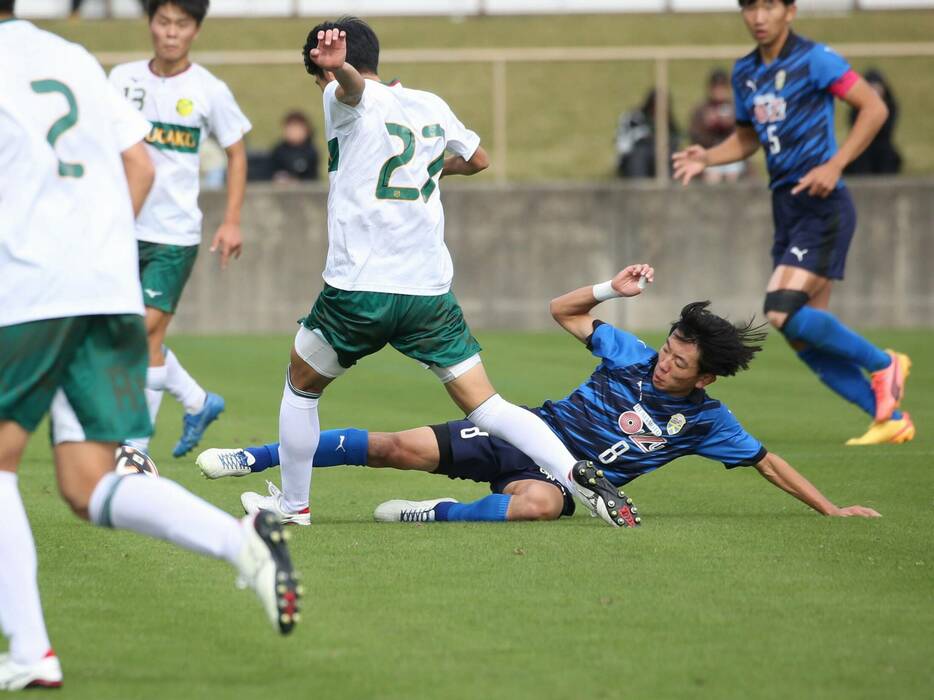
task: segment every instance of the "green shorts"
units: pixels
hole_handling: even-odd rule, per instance
[[[388,344],[403,354],[427,365],[443,368],[451,367],[480,352],[481,347],[468,328],[453,292],[437,296],[421,296],[361,291],[343,291],[326,284],[309,314],[299,321],[309,330],[318,329],[337,354],[339,364],[346,369],[352,366],[360,359],[376,352]]]
[[[128,314],[69,317],[30,322],[0,327],[0,421],[11,420],[32,433],[47,412],[58,389],[62,389],[83,434],[84,440],[102,442],[121,442],[129,438],[151,435],[152,429],[144,392],[148,360],[145,326],[140,316]]]
[[[142,241],[138,241],[139,270],[144,302],[147,307],[152,307],[173,315],[178,305],[182,292],[194,266],[199,246],[179,246]]]

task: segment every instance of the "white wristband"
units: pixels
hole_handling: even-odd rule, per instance
[[[621,296],[612,286],[612,279],[604,282],[593,285],[592,292],[594,297],[597,302],[602,302],[611,299],[618,298]]]

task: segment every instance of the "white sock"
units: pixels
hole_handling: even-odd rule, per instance
[[[165,389],[184,406],[185,411],[190,414],[197,414],[203,409],[206,398],[206,392],[191,376],[184,368],[170,349],[164,347],[165,365],[167,372],[165,384]]]
[[[10,653],[14,661],[23,664],[31,664],[41,660],[51,647],[44,621],[37,583],[37,559],[33,537],[17,485],[17,474],[0,470],[0,628],[10,641]]]
[[[310,490],[312,476],[313,458],[318,444],[320,432],[317,408],[319,399],[310,395],[300,395],[293,392],[288,377],[280,406],[279,425],[279,450],[284,507],[290,512],[300,512],[309,506]]]
[[[546,423],[533,413],[506,401],[499,394],[494,394],[466,417],[483,431],[505,440],[526,454],[553,477],[566,486],[570,487],[569,474],[577,461]]]
[[[150,366],[147,371],[145,394],[151,422],[154,428],[166,385],[167,373],[167,367],[163,366]],[[148,452],[151,436],[138,437],[127,440],[127,444],[144,452]]]
[[[154,479],[137,475],[122,476],[109,472],[99,481],[92,494],[89,510],[92,522],[98,525],[133,531],[167,541],[197,553],[234,563],[243,541],[243,534],[238,520],[189,492],[173,481],[163,478]]]

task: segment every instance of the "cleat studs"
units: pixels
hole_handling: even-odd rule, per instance
[[[619,512],[615,510],[611,510],[609,513],[611,517],[617,517],[618,513]]]
[[[636,507],[634,506],[630,508],[630,512],[635,515],[638,511]]]
[[[604,475],[603,471],[601,470],[597,470],[595,473],[597,477],[602,478]]]
[[[616,505],[615,501],[611,500],[607,501],[607,506],[611,508],[614,508]]]
[[[291,532],[285,529],[282,533],[282,537],[283,541],[288,541],[291,537]]]
[[[301,614],[297,612],[292,615],[292,620],[294,624],[298,624],[301,620]]]
[[[280,595],[284,594],[287,590],[287,586],[285,584],[281,583],[276,586],[276,593]]]
[[[632,499],[627,497],[625,500],[626,504],[628,505],[632,505],[633,503]]]
[[[621,489],[620,488],[617,492],[617,494],[622,500],[622,498],[626,498],[626,496],[623,490]]]
[[[597,483],[595,478],[591,477],[592,478],[588,479],[588,483],[592,485],[596,485],[596,483]]]
[[[275,543],[278,543],[282,538],[282,533],[278,531],[272,531],[270,534],[270,540]]]
[[[283,624],[290,624],[292,621],[292,616],[287,613],[282,613],[280,617],[280,622]]]
[[[620,525],[624,525],[624,521],[625,522],[623,518],[619,518],[618,517],[617,522]]]
[[[277,581],[282,582],[284,583],[287,579],[288,578],[287,573],[283,571],[279,571],[276,576],[277,580]]]
[[[295,591],[297,596],[300,596],[298,597],[304,596],[305,592],[304,586],[300,585],[297,585]]]
[[[636,524],[640,524],[641,522],[641,518],[636,516],[635,521]]]
[[[586,469],[582,467],[581,467],[578,472],[580,475],[584,475],[586,473]]]

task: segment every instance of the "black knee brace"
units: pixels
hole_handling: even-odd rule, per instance
[[[797,290],[782,289],[766,293],[763,310],[767,315],[770,311],[787,313],[785,323],[801,308],[809,302],[809,295],[805,292]]]

